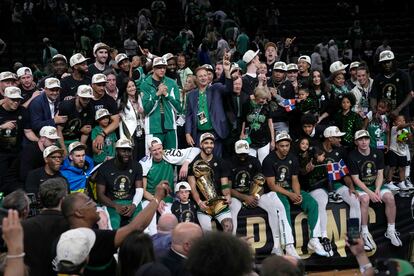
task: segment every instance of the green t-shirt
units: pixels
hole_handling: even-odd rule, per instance
[[[152,165],[150,169],[147,174],[147,180],[146,191],[154,195],[156,186],[163,180],[167,180],[172,191],[174,190],[174,166],[162,159],[159,163],[153,160]],[[167,202],[172,202],[172,197],[168,195],[164,201]]]
[[[116,134],[113,131],[112,133],[106,136],[104,140],[103,149],[102,147],[102,152],[99,154],[94,153],[93,155],[93,159],[96,165],[105,161],[106,157],[114,157],[115,155],[115,144],[117,140]],[[102,129],[99,125],[94,127],[92,131],[91,138],[93,141],[98,135],[98,134],[102,132]]]
[[[208,109],[207,97],[205,91],[200,91],[199,93],[198,108],[198,113],[197,115],[198,119],[197,126],[199,130],[205,131],[212,130],[213,128],[210,117]]]

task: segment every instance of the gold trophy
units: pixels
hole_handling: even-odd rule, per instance
[[[201,159],[195,162],[193,166],[193,170],[196,180],[196,184],[201,193],[205,198],[207,203],[206,204],[208,208],[204,211],[211,216],[214,216],[218,214],[227,207],[226,198],[218,195],[213,182],[212,177],[212,170],[209,163]]]
[[[253,183],[252,183],[249,191],[249,195],[251,195],[255,197],[259,200],[264,191],[264,188],[265,178],[263,174],[258,174],[253,177]],[[242,205],[247,206],[245,202],[242,203],[244,204]]]

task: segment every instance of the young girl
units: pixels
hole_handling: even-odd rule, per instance
[[[334,117],[335,125],[343,132],[345,132],[345,134],[342,138],[341,142],[345,147],[352,148],[354,144],[354,133],[362,128],[362,122],[360,116],[351,110],[353,105],[355,104],[355,98],[352,93],[342,94],[341,107],[338,113]]]
[[[115,155],[115,145],[117,138],[115,132],[113,132],[106,136],[105,139],[102,150],[98,150],[93,146],[93,159],[96,165],[114,157]],[[109,125],[110,121],[110,117],[111,115],[107,109],[102,108],[102,109],[97,110],[95,116],[95,120],[97,121],[98,125],[93,128],[91,136],[92,140],[93,140]]]
[[[388,148],[389,121],[388,116],[389,118],[389,113],[391,109],[391,103],[385,99],[381,99],[378,103],[376,112],[372,116],[372,113],[368,113],[366,118],[364,122],[369,133],[371,138],[370,141],[370,147],[379,149],[385,152]]]
[[[408,140],[412,138],[412,135],[410,131],[410,126],[413,127],[414,123],[406,123],[404,115],[399,115],[394,119],[392,128],[391,128],[389,141],[390,141],[388,154],[387,155],[390,168],[388,172],[387,179],[387,187],[391,186],[392,182],[392,178],[394,174],[396,168],[398,168],[399,174],[399,183],[396,185],[402,190],[407,190],[411,188],[406,186],[406,167],[408,166],[410,159],[409,148],[407,144]]]
[[[313,98],[309,97],[309,90],[306,88],[299,88],[298,93],[297,105],[297,109],[301,114],[301,115],[310,113],[314,115],[317,111],[316,101]]]
[[[177,72],[179,76],[181,81],[182,87],[178,87],[181,89],[183,89],[189,75],[193,75],[193,73],[186,63],[186,58],[184,54],[183,53],[179,53],[177,56],[177,65],[178,69]]]

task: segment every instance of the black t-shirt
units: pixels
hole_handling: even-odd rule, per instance
[[[80,112],[77,111],[75,100],[76,102],[76,98],[70,100],[61,102],[59,106],[59,115],[63,115],[68,116],[68,120],[63,126],[62,132],[65,140],[70,140],[79,139],[81,135],[80,129],[86,125],[93,125],[94,119],[94,112],[90,104],[84,109]]]
[[[93,111],[94,117],[96,112],[96,111],[102,108],[104,108],[108,110],[111,115],[117,114],[119,113],[118,110],[116,101],[110,96],[109,95],[105,93],[101,98],[97,100],[93,99],[92,98],[90,103]]]
[[[37,90],[38,90],[36,86],[29,90],[26,90],[21,86],[18,87],[21,89],[21,93],[23,98],[21,102],[21,104],[23,104],[29,100],[32,96],[33,93]]]
[[[70,96],[75,96],[77,92],[77,88],[81,85],[89,85],[91,84],[91,80],[89,77],[85,77],[81,80],[75,80],[71,74],[70,76],[66,77],[61,80],[61,85],[60,98],[61,102],[65,97]]]
[[[277,155],[275,151],[273,151],[263,160],[263,174],[267,177],[275,177],[275,184],[280,186],[286,189],[292,189],[292,176],[295,175],[297,176],[299,173],[299,164],[297,158],[290,152],[284,159],[280,159]]]
[[[268,122],[270,115],[269,107],[267,104],[263,105],[258,105],[252,101],[248,101],[242,108],[243,112],[242,118],[245,123],[245,127],[249,129],[245,133],[250,137],[251,141],[251,148],[260,148],[268,144],[271,139],[271,135]]]
[[[98,69],[95,65],[94,63],[93,63],[88,66],[88,72],[87,74],[91,79],[93,75],[96,74],[105,72],[105,71],[110,69],[109,65],[105,64],[104,69],[102,70]]]
[[[26,109],[20,106],[16,110],[12,111],[8,111],[3,108],[3,106],[0,106],[0,125],[1,125],[9,121],[16,121],[16,126],[12,129],[0,129],[0,153],[16,153],[20,151],[25,128],[27,128],[28,121],[29,121],[27,117],[28,113]]]
[[[184,222],[189,222],[198,223],[197,218],[197,206],[190,198],[187,203],[182,203],[178,200],[174,201],[171,207],[171,212],[176,216],[179,223]]]
[[[358,175],[360,180],[367,186],[374,185],[377,175],[378,170],[384,170],[384,158],[383,153],[379,150],[370,147],[370,154],[366,156],[362,154],[356,149],[352,151],[349,155],[348,159],[349,159],[348,163],[349,169],[351,175]]]
[[[21,156],[20,171],[20,181],[25,182],[27,176],[30,171],[34,169],[42,167],[45,164],[43,156],[43,152],[41,151],[37,142],[30,142],[23,147]]]
[[[242,92],[247,93],[245,94],[250,95],[254,94],[254,90],[258,84],[258,81],[257,77],[253,78],[252,76],[245,74],[242,78],[242,84],[243,82],[242,88]]]
[[[254,177],[262,171],[261,165],[259,160],[255,157],[248,155],[245,161],[241,161],[237,156],[234,156],[229,160],[229,164],[232,164],[231,170],[231,174],[229,179],[232,185],[232,189],[244,194],[248,194]]]
[[[312,76],[310,75],[306,77],[302,76],[299,74],[297,78],[298,86],[298,88],[307,88],[309,87],[311,82],[312,82]]]
[[[56,178],[61,177],[59,178],[63,178],[66,180],[61,174],[62,173],[58,172],[52,175],[47,174],[44,167],[40,167],[29,172],[25,183],[25,191],[28,193],[32,193],[37,194],[40,186],[42,183],[49,179]]]
[[[292,84],[289,80],[284,81],[280,83],[275,83],[271,78],[268,82],[268,87],[272,87],[276,89],[278,94],[279,95],[285,99],[295,99],[295,92],[294,88]],[[271,100],[269,104],[271,113],[271,116],[273,120],[273,122],[288,122],[289,120],[289,115],[290,115],[286,110],[286,109],[278,104],[277,104],[275,100]]]
[[[221,178],[228,177],[230,176],[230,172],[229,167],[226,162],[225,162],[221,159],[219,159],[215,157],[214,157],[209,161],[207,162],[211,170],[210,178],[213,183],[215,188],[218,195],[222,195],[221,182]],[[198,178],[194,175],[194,171],[193,168],[196,161],[201,160],[202,160],[201,155],[200,153],[193,161],[189,166],[188,176],[195,176],[196,180]],[[200,197],[203,201],[205,199],[203,195],[200,192]]]
[[[136,190],[135,181],[142,180],[142,168],[140,163],[136,162],[132,162],[124,169],[120,170],[115,164],[115,159],[111,159],[102,164],[98,170],[97,179],[97,185],[105,185],[106,189],[105,194],[112,200],[131,200],[135,194],[135,188]]]
[[[341,146],[342,147],[333,146],[331,151],[329,152],[328,152],[324,149],[322,145],[318,148],[322,149],[325,153],[325,159],[327,163],[333,163],[338,162],[342,159],[346,164],[347,162],[347,156],[345,148]]]
[[[113,256],[113,254],[117,253],[117,249],[115,246],[115,239],[116,231],[108,230],[92,229],[96,235],[96,239],[94,245],[91,250],[89,256],[89,260],[84,273],[85,276],[111,276],[116,275],[116,262]]]

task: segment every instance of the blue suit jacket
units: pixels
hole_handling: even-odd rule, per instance
[[[226,115],[223,106],[223,96],[231,93],[232,89],[233,83],[231,79],[226,79],[226,85],[219,83],[215,83],[207,88],[206,93],[208,108],[209,113],[212,124],[214,130],[220,138],[224,139],[228,136],[229,132],[228,124]],[[185,132],[191,134],[192,138],[197,140],[197,127],[198,117],[197,119],[198,107],[199,91],[200,90],[196,89],[189,93],[187,101],[187,109],[185,127]]]
[[[56,127],[56,126],[51,114],[48,101],[45,92],[42,92],[39,96],[32,100],[32,101],[29,106],[30,118],[32,129],[35,133],[38,133],[43,126],[52,126]],[[57,106],[55,103],[55,111],[57,111]]]

